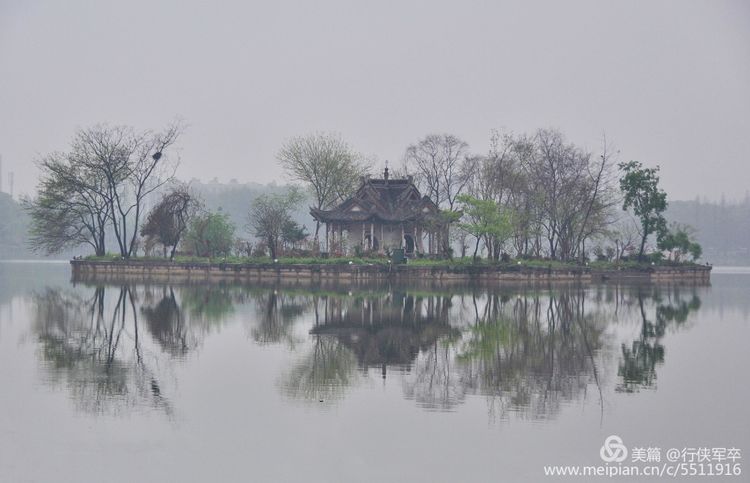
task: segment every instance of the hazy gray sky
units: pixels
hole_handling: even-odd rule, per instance
[[[742,198],[750,185],[750,2],[690,1],[473,2],[343,1],[255,2],[181,1],[67,1],[0,0],[0,148],[4,171],[15,170],[17,192],[32,192],[38,174],[32,163],[39,154],[65,149],[74,129],[102,122],[157,128],[180,116],[190,125],[181,142],[181,177],[265,182],[284,179],[274,157],[285,138],[318,130],[340,132],[356,149],[381,161],[400,161],[406,146],[429,132],[452,132],[464,138],[475,152],[486,152],[490,128],[526,133],[540,127],[559,127],[572,141],[597,151],[603,131],[621,151],[621,159],[662,165],[662,182],[673,200],[700,196]]]

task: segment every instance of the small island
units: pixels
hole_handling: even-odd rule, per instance
[[[528,261],[508,263],[475,263],[462,260],[414,260],[404,264],[395,264],[385,258],[339,258],[329,259],[307,258],[283,258],[274,260],[258,258],[198,259],[179,259],[172,261],[160,259],[139,259],[123,260],[92,257],[88,259],[71,260],[74,281],[134,280],[139,281],[199,281],[212,280],[257,281],[280,280],[309,281],[336,280],[344,282],[392,281],[420,284],[426,282],[455,283],[478,282],[596,282],[609,281],[622,282],[635,281],[656,282],[660,281],[704,283],[710,281],[711,266],[695,264],[662,264],[656,265],[633,263],[614,264],[601,262],[579,265],[547,261]]]
[[[457,282],[490,281],[538,281],[671,280],[707,282],[710,277],[711,265],[697,263],[703,253],[689,227],[666,223],[667,194],[659,187],[658,167],[648,168],[636,161],[614,164],[605,143],[598,157],[570,143],[557,131],[540,129],[532,135],[492,135],[489,155],[471,155],[466,143],[450,134],[430,134],[406,149],[403,166],[393,174],[388,165],[376,176],[369,162],[335,134],[315,134],[290,139],[276,156],[292,183],[275,192],[259,194],[247,207],[245,229],[251,239],[236,237],[237,225],[221,210],[208,210],[189,185],[176,180],[177,163],[168,155],[184,130],[178,122],[159,133],[102,125],[76,133],[69,153],[52,153],[38,164],[43,172],[36,197],[25,202],[32,221],[30,243],[37,250],[50,254],[89,244],[95,255],[75,257],[71,262],[75,279],[121,276],[142,278],[352,280],[389,280]],[[299,219],[299,207],[308,203],[314,230],[311,234]],[[111,255],[106,248],[114,243],[119,252]]]

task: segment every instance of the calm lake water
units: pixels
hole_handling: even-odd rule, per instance
[[[603,465],[600,449],[608,435],[619,435],[627,448],[750,448],[750,380],[750,270],[716,270],[709,285],[583,285],[464,287],[373,285],[318,285],[71,283],[68,264],[0,263],[0,481],[145,482],[198,481],[411,481],[545,481],[544,465]],[[745,473],[723,481],[749,481]]]

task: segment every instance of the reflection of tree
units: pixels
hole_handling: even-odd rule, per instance
[[[618,368],[618,374],[622,379],[616,390],[620,392],[634,392],[642,388],[654,387],[656,377],[656,367],[664,362],[665,349],[661,342],[669,325],[679,326],[686,321],[690,313],[699,309],[702,304],[697,294],[693,291],[688,299],[683,298],[683,293],[677,286],[669,293],[665,301],[661,289],[654,287],[647,293],[647,287],[637,287],[636,295],[641,322],[641,328],[638,339],[634,340],[630,347],[622,344],[622,358]],[[655,321],[649,320],[646,309],[646,303],[648,299],[653,299],[656,305],[655,312]]]
[[[378,376],[397,374],[406,396],[425,409],[449,410],[473,394],[487,396],[492,412],[542,418],[554,416],[563,404],[584,397],[588,387],[600,387],[599,353],[604,345],[604,329],[610,319],[638,314],[639,334],[635,341],[622,346],[617,391],[633,391],[654,385],[657,365],[664,361],[663,337],[670,327],[681,326],[702,303],[694,290],[612,285],[584,288],[576,286],[537,288],[466,287],[453,292],[380,286],[335,288],[219,284],[215,285],[89,287],[90,292],[49,290],[36,296],[35,334],[40,342],[40,355],[51,378],[68,388],[83,409],[100,412],[118,411],[140,404],[171,410],[164,395],[170,392],[159,372],[173,360],[194,351],[239,306],[253,314],[247,329],[260,345],[281,344],[300,351],[300,357],[279,382],[286,396],[308,400],[329,400],[341,397],[348,387],[377,370]],[[307,321],[311,325],[307,343],[299,321]]]
[[[282,386],[285,393],[291,398],[312,401],[319,401],[339,399],[346,389],[357,380],[357,360],[354,354],[334,337],[324,336],[315,336],[312,350],[299,360],[282,380]]]
[[[256,305],[256,312],[258,316],[258,323],[251,328],[251,334],[254,340],[261,344],[274,344],[283,342],[292,348],[301,341],[293,333],[294,326],[297,321],[312,304],[317,304],[317,299],[307,296],[302,296],[273,289],[259,292],[254,294],[254,298]]]
[[[386,376],[387,368],[394,366],[404,372],[403,383],[405,396],[416,401],[423,408],[443,410],[450,409],[461,403],[467,394],[482,394],[490,397],[493,408],[517,411],[535,418],[544,418],[556,413],[563,402],[580,397],[591,383],[599,384],[594,355],[601,349],[605,318],[598,308],[586,309],[585,291],[580,288],[559,288],[543,292],[533,291],[517,293],[495,289],[475,290],[468,294],[416,293],[400,290],[315,294],[304,303],[311,304],[315,319],[312,350],[300,359],[281,384],[288,396],[311,400],[336,398],[355,379],[357,365],[363,372],[375,366]],[[267,309],[263,317],[271,327],[280,327],[280,293],[269,292],[258,307]],[[474,322],[466,327],[464,320],[467,301],[474,315]]]
[[[183,287],[180,293],[182,300],[182,308],[189,313],[194,320],[200,320],[208,324],[223,320],[233,313],[234,309],[234,298],[235,292],[231,286],[222,285],[209,285],[189,286]]]
[[[593,354],[601,347],[602,321],[595,312],[585,313],[584,292],[580,290],[562,289],[543,296],[536,292],[520,294],[513,298],[489,290],[486,294],[472,294],[476,317],[474,324],[467,328],[460,339],[420,354],[413,376],[406,385],[407,395],[412,396],[422,405],[433,408],[447,409],[460,402],[465,393],[489,395],[493,410],[521,412],[535,418],[545,418],[559,410],[561,402],[572,400],[584,393],[589,382],[597,380]]]
[[[117,412],[136,405],[146,405],[158,408],[170,413],[171,407],[168,401],[162,394],[157,374],[146,364],[139,334],[138,313],[135,308],[137,298],[135,292],[128,286],[121,286],[115,299],[108,298],[104,287],[96,287],[91,297],[86,299],[76,293],[50,289],[34,295],[35,316],[33,329],[40,343],[40,353],[51,380],[64,384],[71,391],[78,406],[85,411],[98,412]]]
[[[406,397],[414,400],[422,407],[429,409],[435,409],[446,410],[452,408],[463,400],[466,392],[466,386],[460,374],[456,371],[451,341],[440,342],[436,341],[426,350],[421,352],[415,361],[410,376],[404,384],[404,392]]]
[[[245,294],[234,287],[225,285],[211,285],[199,286],[192,285],[180,287],[166,286],[156,287],[146,286],[145,297],[140,310],[144,316],[150,333],[163,349],[172,356],[183,356],[200,346],[206,335],[226,321],[234,311],[235,304],[245,301]]]
[[[191,345],[188,341],[188,332],[182,311],[177,301],[173,288],[164,286],[162,290],[162,297],[155,305],[140,307],[146,320],[147,326],[151,334],[158,342],[162,348],[174,356],[179,356],[187,353]]]

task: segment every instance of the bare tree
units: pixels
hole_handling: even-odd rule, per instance
[[[611,181],[609,177],[610,158],[606,150],[598,162],[593,161],[591,155],[572,144],[567,144],[561,133],[553,130],[538,130],[535,139],[536,151],[533,158],[525,167],[528,173],[530,185],[535,187],[533,199],[536,205],[537,220],[544,236],[550,258],[568,260],[584,255],[585,240],[594,234],[605,222],[608,213],[614,205],[612,198],[606,195],[611,192]]]
[[[606,135],[602,137],[602,151],[597,161],[588,163],[586,167],[586,172],[581,184],[580,199],[580,209],[574,223],[571,224],[570,231],[572,238],[570,245],[573,251],[569,255],[581,257],[582,261],[586,257],[585,248],[586,241],[594,236],[606,234],[606,228],[615,222],[614,207],[619,201],[614,193],[612,171],[612,163],[613,149],[607,142]]]
[[[499,204],[508,204],[519,187],[522,176],[520,156],[520,150],[523,145],[510,134],[502,134],[496,130],[492,130],[490,137],[490,147],[487,155],[473,158],[472,174],[468,190],[472,196],[481,199],[492,200]]]
[[[277,154],[277,158],[290,178],[305,184],[313,194],[316,209],[325,209],[346,198],[358,187],[361,177],[367,175],[369,168],[362,163],[362,158],[337,134],[317,133],[293,138],[286,142]],[[316,221],[314,239],[317,246],[319,238],[320,223]]]
[[[523,174],[521,167],[521,158],[523,143],[509,134],[502,135],[496,130],[492,130],[490,138],[490,148],[486,156],[476,156],[471,159],[471,169],[472,173],[467,191],[476,199],[492,201],[507,213],[514,213],[514,205],[518,200],[522,200],[524,195]],[[485,245],[488,251],[488,256],[497,261],[500,257],[504,243],[492,234],[488,233],[485,237]],[[512,216],[511,220],[515,227],[521,219],[516,216]]]
[[[416,143],[407,147],[404,159],[406,173],[412,173],[418,186],[439,206],[445,206],[452,211],[456,202],[456,197],[463,192],[470,180],[473,167],[468,151],[468,144],[456,136],[449,134],[430,134]]]
[[[641,227],[639,221],[634,218],[630,213],[621,217],[608,232],[609,239],[614,243],[615,255],[615,260],[620,260],[629,252],[635,252],[641,239]]]
[[[263,240],[268,246],[271,258],[276,258],[279,253],[279,249],[285,231],[289,226],[291,220],[290,211],[303,200],[301,195],[297,190],[293,189],[285,194],[264,194],[254,200],[248,215],[248,228],[253,231],[254,235]]]
[[[107,200],[114,234],[122,257],[129,258],[133,254],[145,198],[165,184],[173,180],[178,161],[169,159],[165,151],[176,142],[183,130],[182,124],[176,121],[159,134],[149,131],[138,132],[129,127],[101,125],[79,131],[74,138],[71,154],[79,165],[105,179],[106,183],[99,195]]]
[[[550,129],[537,131],[533,136],[504,134],[493,131],[490,140],[490,148],[487,155],[469,158],[473,173],[466,191],[478,200],[491,200],[510,214],[513,228],[513,244],[519,256],[540,256],[545,254],[553,258],[568,260],[585,257],[587,240],[605,234],[606,227],[614,221],[613,213],[617,198],[614,193],[612,169],[612,150],[605,141],[602,153],[598,158],[566,141],[561,133]],[[491,236],[486,236],[485,244],[492,259],[498,259],[504,245]]]
[[[51,254],[70,248],[85,244],[91,245],[98,256],[106,254],[105,240],[106,228],[111,219],[107,199],[102,193],[106,190],[106,181],[100,173],[86,169],[65,153],[54,153],[41,160],[38,165],[42,173],[39,183],[37,196],[32,199],[24,199],[23,204],[31,219],[29,245],[35,251]]]

